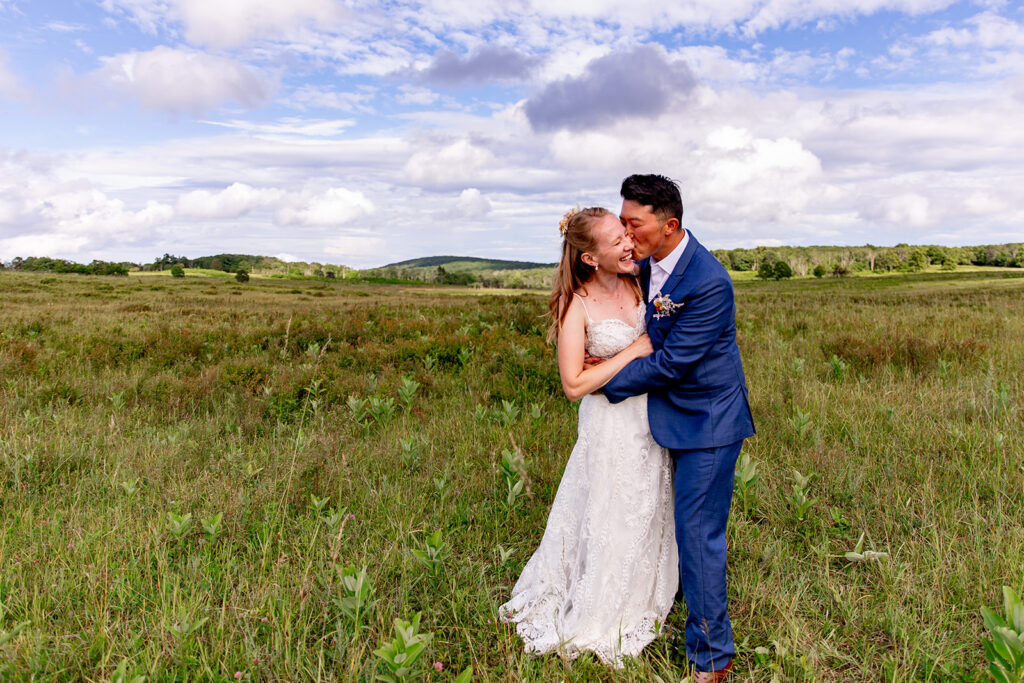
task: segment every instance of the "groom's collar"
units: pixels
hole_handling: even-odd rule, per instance
[[[678,249],[679,256],[671,273],[661,286],[661,291],[665,294],[671,293],[682,280],[685,272],[693,258],[695,252],[699,244],[695,238],[688,232],[686,242],[678,246],[683,246],[683,249]]]
[[[649,261],[652,268],[656,267],[661,269],[666,273],[671,274],[675,268],[684,251],[688,245],[690,240],[690,234],[686,229],[679,228],[684,231],[684,235],[682,239],[665,258],[659,261],[652,256]]]

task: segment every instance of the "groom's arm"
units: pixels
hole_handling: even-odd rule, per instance
[[[653,354],[633,361],[626,366],[601,389],[610,402],[617,403],[629,397],[672,386],[691,375],[726,329],[732,324],[734,316],[733,292],[731,281],[717,277],[702,291],[686,302],[684,309],[678,314],[661,347],[655,350]]]

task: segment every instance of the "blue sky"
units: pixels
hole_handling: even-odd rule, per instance
[[[162,254],[257,253],[365,267],[424,255],[451,254],[552,261],[558,252],[558,218],[571,205],[603,205],[617,210],[619,182],[632,172],[662,172],[682,183],[686,225],[707,246],[930,243],[973,244],[1023,240],[1024,226],[1024,8],[1020,2],[927,0],[663,0],[487,3],[467,0],[392,1],[280,0],[0,0],[0,260],[29,255],[147,261]]]

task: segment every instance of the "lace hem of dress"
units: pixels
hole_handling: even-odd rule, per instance
[[[576,642],[574,638],[566,641],[559,635],[553,619],[542,622],[531,620],[518,621],[524,613],[536,613],[538,609],[543,609],[543,605],[526,606],[522,611],[515,610],[504,604],[499,613],[502,621],[515,624],[517,632],[523,642],[525,652],[538,655],[556,653],[565,660],[572,661],[585,652],[593,652],[603,664],[619,669],[624,667],[624,658],[638,656],[645,647],[661,635],[663,625],[656,616],[644,616],[636,623],[625,628],[617,636],[615,642]]]

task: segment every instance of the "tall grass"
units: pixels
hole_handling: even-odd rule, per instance
[[[539,537],[576,429],[575,407],[562,397],[552,350],[543,344],[543,296],[472,296],[455,290],[254,280],[245,285],[214,278],[103,278],[0,273],[0,676],[17,680],[107,680],[118,674],[156,679],[368,680],[397,671],[375,651],[424,645],[407,677],[449,681],[469,666],[480,680],[677,680],[685,674],[677,636],[662,637],[622,671],[610,671],[588,656],[573,662],[524,656],[516,635],[495,616]],[[1024,450],[1020,440],[1023,278],[954,273],[859,280],[737,283],[739,335],[759,434],[744,447],[751,468],[729,526],[731,611],[739,645],[737,672],[743,680],[940,680],[984,671],[982,607],[1001,605],[1001,585],[1021,587],[1024,551]]]

